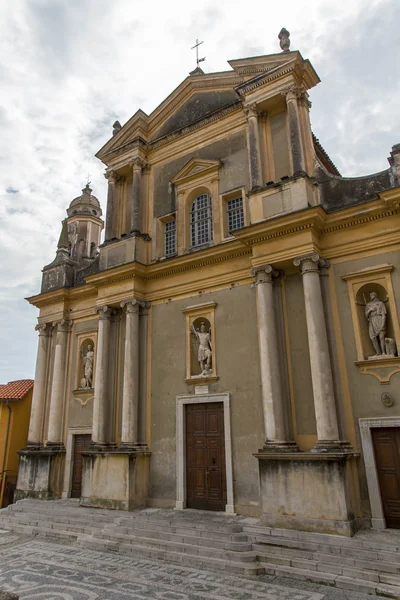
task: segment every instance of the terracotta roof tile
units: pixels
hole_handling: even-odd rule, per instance
[[[19,380],[10,382],[7,384],[0,384],[0,400],[5,399],[22,399],[33,387],[34,381],[29,379],[27,380]]]

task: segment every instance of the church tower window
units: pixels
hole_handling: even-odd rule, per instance
[[[190,212],[190,228],[191,246],[198,246],[210,242],[212,239],[212,216],[211,195],[204,193],[200,195],[192,202]]]

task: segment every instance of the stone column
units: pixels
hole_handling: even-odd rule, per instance
[[[139,395],[139,310],[142,303],[136,299],[121,302],[121,307],[126,307],[125,347],[123,373],[122,415],[122,426],[121,445],[128,446],[135,446],[138,442],[138,417]]]
[[[319,268],[325,265],[325,261],[316,253],[312,253],[294,258],[294,266],[301,266],[305,304],[308,338],[310,361],[318,441],[314,449],[316,451],[325,451],[332,447],[336,447],[340,444],[331,364],[327,332],[321,288]]]
[[[56,329],[56,342],[54,355],[53,372],[50,402],[47,442],[48,445],[62,445],[63,441],[63,434],[62,430],[64,407],[65,386],[67,366],[67,358],[68,336],[73,321],[63,319],[52,324]]]
[[[248,123],[247,133],[248,141],[249,163],[250,167],[251,185],[252,189],[263,185],[261,157],[261,151],[258,124],[258,115],[255,104],[244,108]]]
[[[35,375],[32,403],[30,420],[28,438],[28,446],[38,446],[42,445],[42,432],[44,417],[44,411],[46,390],[48,357],[48,352],[50,336],[52,329],[51,325],[47,324],[39,324],[35,327],[39,334],[37,357]]]
[[[108,402],[109,380],[110,340],[111,318],[115,312],[107,305],[97,309],[99,314],[96,365],[94,388],[93,420],[92,431],[92,441],[97,444],[103,445],[109,443],[108,434],[109,429],[108,422]]]
[[[279,276],[279,272],[274,270],[271,265],[263,265],[252,270],[251,274],[256,277],[257,310],[259,330],[259,346],[263,407],[266,438],[264,449],[280,451],[285,450],[293,451],[296,447],[294,442],[288,442],[284,415],[284,395],[282,389],[282,378],[279,360],[277,328],[275,318],[273,283],[273,277]]]
[[[304,152],[301,134],[298,103],[298,98],[301,94],[301,90],[300,90],[294,86],[284,93],[286,99],[288,116],[291,152],[292,157],[293,171],[294,174],[300,172],[305,172],[305,167]]]
[[[138,437],[141,447],[146,446],[147,435],[146,430],[146,425],[147,389],[147,372],[148,330],[149,311],[151,304],[149,301],[143,301],[141,308],[139,330],[140,342],[139,371],[139,426]]]
[[[140,220],[141,214],[140,208],[141,198],[141,187],[142,169],[145,164],[143,160],[138,157],[134,159],[132,164],[133,174],[132,194],[131,203],[131,228],[130,226],[131,233],[140,233],[141,224]]]
[[[106,172],[105,176],[108,181],[107,207],[106,214],[105,241],[106,242],[116,237],[116,188],[117,176],[115,171],[110,171]]]

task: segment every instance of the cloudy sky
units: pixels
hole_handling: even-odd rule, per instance
[[[313,130],[343,175],[356,176],[386,169],[391,145],[400,142],[400,2],[396,0],[262,0],[200,0],[196,2],[176,0],[15,0],[0,0],[1,15],[0,32],[0,304],[0,383],[34,376],[37,337],[34,328],[38,311],[23,299],[39,292],[42,267],[52,261],[66,207],[80,192],[89,172],[94,191],[105,209],[106,188],[103,165],[93,156],[110,136],[113,122],[117,117],[123,124],[139,107],[149,114],[195,67],[193,45],[196,38],[204,40],[201,49],[207,59],[201,66],[207,72],[227,70],[227,59],[279,52],[277,34],[283,25],[291,32],[292,49],[298,49],[311,60],[322,81],[311,93]]]

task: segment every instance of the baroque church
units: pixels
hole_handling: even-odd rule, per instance
[[[88,185],[68,206],[54,261],[43,268],[41,293],[28,299],[38,310],[38,349],[28,445],[21,450],[16,498],[79,498],[80,506],[130,510],[142,507],[211,510],[260,518],[263,524],[284,528],[349,535],[361,528],[400,527],[400,324],[400,144],[391,148],[388,170],[358,178],[343,178],[311,130],[309,90],[321,82],[310,61],[291,48],[288,31],[280,31],[280,53],[232,60],[227,71],[205,74],[199,66],[149,115],[139,109],[125,125],[115,122],[111,138],[95,155],[105,165],[108,184],[104,242],[100,240],[104,225],[101,205]]]

